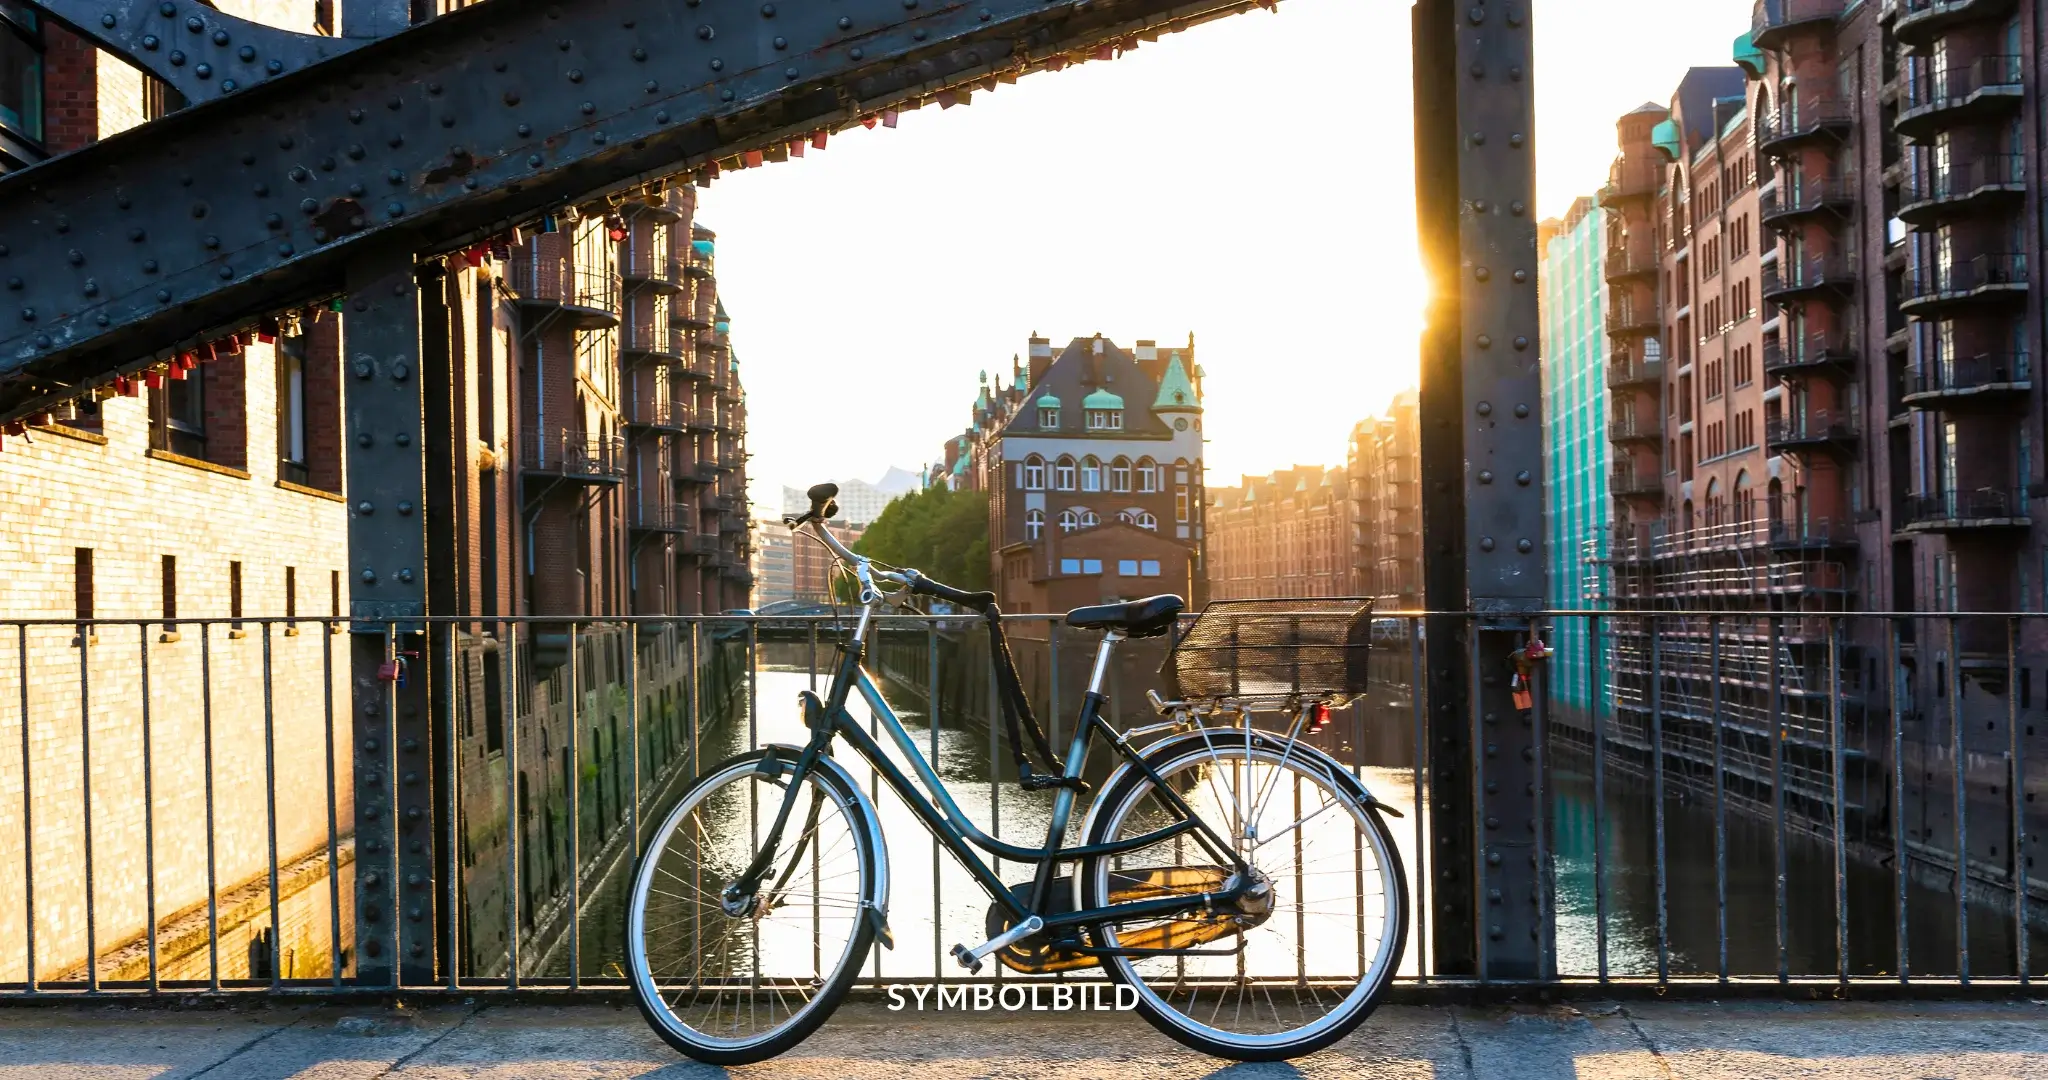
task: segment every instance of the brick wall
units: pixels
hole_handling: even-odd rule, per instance
[[[96,141],[101,136],[98,101],[100,57],[98,51],[85,40],[60,27],[45,21],[44,84],[45,144],[53,155],[75,150]]]

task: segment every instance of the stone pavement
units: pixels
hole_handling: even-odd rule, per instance
[[[1191,1054],[1128,1014],[916,1015],[870,1001],[850,1003],[808,1042],[776,1062],[729,1071],[733,1076],[804,1080],[1015,1078],[1286,1080],[1290,1078],[1502,1078],[1506,1080],[1680,1078],[1866,1077],[1903,1080],[2048,1077],[2048,1003],[1973,1004],[1595,1003],[1526,1008],[1388,1006],[1333,1051],[1288,1063],[1232,1064]],[[0,1080],[283,1080],[371,1080],[389,1076],[418,1080],[632,1077],[650,1080],[700,1080],[726,1071],[679,1059],[651,1034],[630,1005],[437,1005],[398,1015],[360,1007],[269,1005],[196,1011],[103,1005],[0,1009]]]

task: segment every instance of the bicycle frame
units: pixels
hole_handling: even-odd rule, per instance
[[[1176,818],[1174,823],[1136,837],[1096,845],[1062,846],[1077,798],[1072,787],[1058,788],[1045,844],[1037,849],[1010,844],[984,833],[965,816],[860,661],[873,611],[864,605],[851,642],[844,647],[825,701],[806,693],[806,722],[811,731],[774,821],[751,865],[725,891],[728,898],[751,898],[772,865],[803,780],[836,738],[843,737],[993,900],[1007,907],[1016,923],[1037,916],[1047,937],[1084,926],[1174,915],[1234,901],[1249,885],[1248,864],[1151,767],[1139,752],[1101,716],[1101,685],[1111,651],[1122,635],[1109,633],[1102,642],[1066,760],[1066,777],[1079,780],[1097,733],[1152,782]],[[1051,911],[1055,872],[1062,862],[1082,860],[1137,850],[1189,834],[1219,862],[1232,867],[1231,885],[1223,890],[1106,905],[1065,911]],[[856,689],[869,706],[878,724],[911,765],[917,784],[888,758],[879,742],[856,722],[844,706]],[[1029,896],[1022,903],[973,847],[1011,861],[1036,864]],[[1191,950],[1107,949],[1060,941],[1063,947],[1089,955],[1153,955]],[[802,842],[791,857],[801,858]]]

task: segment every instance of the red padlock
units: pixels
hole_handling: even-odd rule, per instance
[[[379,665],[377,676],[379,680],[387,682],[395,682],[399,679],[401,671],[400,661],[392,660],[383,662]]]
[[[1330,710],[1327,702],[1318,701],[1311,704],[1307,707],[1307,718],[1304,728],[1306,734],[1316,734],[1328,724],[1330,716]]]

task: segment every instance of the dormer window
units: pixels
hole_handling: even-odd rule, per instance
[[[1092,409],[1086,411],[1086,426],[1089,431],[1120,431],[1123,427],[1123,415],[1121,410],[1098,410]]]
[[[1059,425],[1059,410],[1055,408],[1040,407],[1038,413],[1038,422],[1040,427],[1046,429],[1056,429]]]

